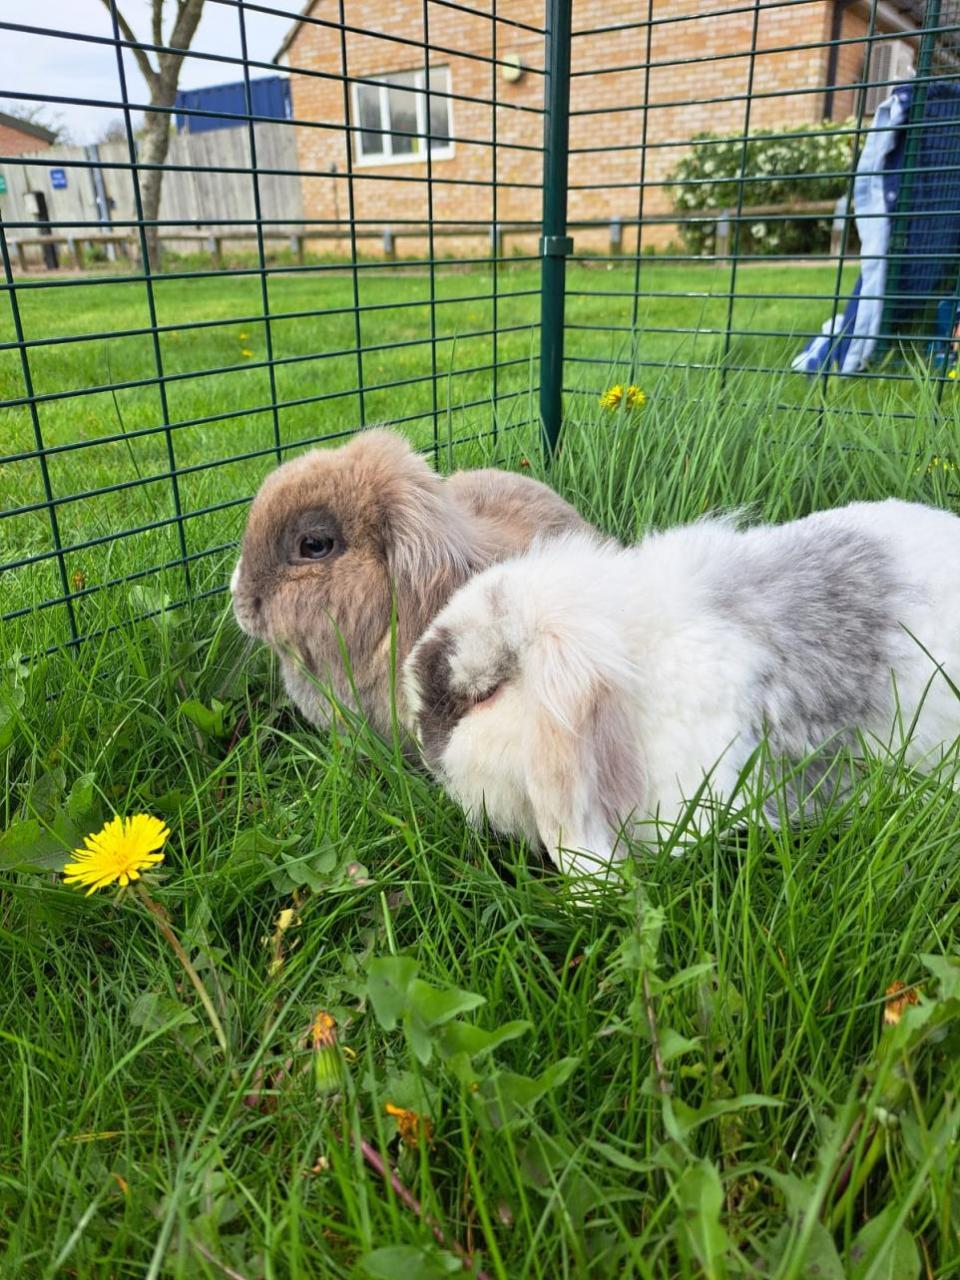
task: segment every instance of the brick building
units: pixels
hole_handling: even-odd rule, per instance
[[[350,217],[347,164],[353,168],[353,215],[361,229],[428,220],[477,224],[476,253],[487,253],[491,223],[535,223],[540,216],[543,77],[543,0],[500,0],[497,22],[475,9],[416,0],[343,0],[344,38],[338,26],[340,8],[326,0],[313,0],[290,31],[275,58],[290,70],[294,120],[316,122],[296,128],[306,217],[342,223]],[[703,131],[733,134],[845,116],[854,111],[863,76],[867,30],[886,37],[871,52],[872,80],[894,65],[884,45],[899,54],[898,73],[913,54],[919,4],[877,2],[874,13],[863,0],[772,0],[755,10],[734,0],[656,0],[649,28],[635,0],[575,0],[572,62],[569,214],[571,221],[637,217],[641,177],[644,215],[670,213],[669,176],[692,136]],[[428,183],[424,41],[430,45],[432,151]],[[661,244],[676,234],[671,226],[644,227],[642,244]],[[605,230],[576,233],[578,247],[607,245]],[[343,86],[343,73],[378,83]],[[346,153],[345,117],[353,127],[350,157]],[[624,250],[636,249],[635,231],[624,233]],[[402,242],[402,252],[422,252],[422,243]],[[437,252],[455,247],[440,238]],[[460,236],[455,251],[469,249]]]
[[[11,156],[34,152],[51,145],[57,140],[55,133],[41,126],[23,120],[0,111],[0,155]]]

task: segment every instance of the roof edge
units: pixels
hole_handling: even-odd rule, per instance
[[[304,19],[308,17],[319,0],[306,0],[301,10],[298,18],[292,25],[279,48],[270,60],[277,65],[286,52],[302,25]]]
[[[57,139],[57,133],[38,124],[24,120],[15,115],[0,111],[0,124],[4,125],[53,144]]]

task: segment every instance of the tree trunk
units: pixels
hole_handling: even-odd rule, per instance
[[[204,0],[177,0],[175,20],[166,47],[156,55],[156,67],[152,64],[146,50],[139,43],[128,22],[112,0],[102,0],[123,39],[127,42],[150,91],[151,107],[168,109],[174,106],[184,53],[188,51],[203,11]],[[147,167],[138,172],[146,246],[144,269],[152,274],[160,269],[160,257],[157,221],[159,213],[163,174],[162,167],[168,154],[172,118],[168,111],[146,111],[138,162]],[[152,41],[155,46],[164,46],[162,26],[164,0],[151,0]]]
[[[152,274],[160,270],[160,247],[156,222],[159,215],[163,177],[163,168],[146,167],[139,171],[141,199],[143,212],[145,238],[148,262],[143,265]],[[141,164],[147,166],[162,166],[166,160],[170,143],[171,118],[167,113],[147,112],[144,117],[144,124],[138,158]],[[169,100],[171,106],[176,92],[175,86]],[[169,105],[159,101],[156,105]]]

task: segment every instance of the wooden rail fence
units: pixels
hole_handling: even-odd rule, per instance
[[[615,256],[623,253],[624,228],[642,225],[678,225],[695,222],[712,222],[716,227],[714,254],[706,256],[720,262],[729,259],[735,223],[771,217],[781,220],[791,217],[831,217],[830,256],[838,257],[842,248],[844,229],[851,216],[846,196],[840,200],[742,207],[685,215],[674,213],[589,221],[570,221],[570,231],[608,229],[609,253]],[[20,236],[12,241],[22,272],[43,264],[43,251],[50,246],[65,250],[65,257],[76,270],[88,266],[89,253],[95,246],[112,247],[125,258],[139,258],[139,233],[132,228],[128,231]],[[258,231],[227,230],[160,233],[159,242],[191,245],[209,253],[215,267],[223,264],[225,244],[258,242]],[[461,225],[434,226],[433,239],[484,237],[495,257],[502,257],[508,237],[536,235],[536,227],[526,223],[504,223],[493,226]],[[304,263],[307,242],[344,242],[350,235],[347,225],[341,230],[323,228],[288,231],[263,229],[260,235],[264,241],[285,242],[299,265]],[[425,224],[384,225],[380,228],[365,226],[355,228],[354,239],[362,241],[380,241],[384,258],[396,259],[400,240],[428,238],[431,229]],[[39,249],[41,261],[37,263],[29,251]]]

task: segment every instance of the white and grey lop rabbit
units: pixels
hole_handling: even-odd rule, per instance
[[[960,735],[960,656],[960,517],[920,505],[890,500],[825,511],[779,526],[738,527],[732,519],[712,519],[650,535],[629,549],[570,534],[488,569],[457,590],[413,649],[404,668],[405,714],[430,767],[473,820],[485,814],[496,829],[541,841],[564,871],[590,870],[613,859],[623,826],[642,839],[646,823],[677,820],[707,782],[713,798],[730,798],[765,734],[771,760],[802,762],[826,744],[855,747],[861,734],[891,745],[916,714],[906,758],[929,763]],[[809,764],[806,783],[822,782],[832,769]]]

